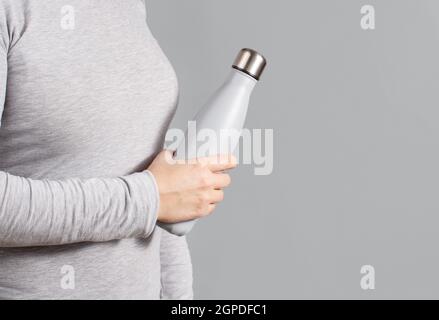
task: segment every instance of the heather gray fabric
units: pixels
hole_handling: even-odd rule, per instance
[[[159,199],[154,177],[145,169],[162,147],[165,132],[174,114],[177,102],[178,88],[175,73],[147,27],[144,0],[0,0],[0,299],[127,299],[192,298],[192,270],[186,240],[171,235],[155,226]]]

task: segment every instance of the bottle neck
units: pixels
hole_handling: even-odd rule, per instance
[[[258,82],[257,80],[243,72],[236,69],[232,68],[231,72],[227,81],[229,85],[235,86],[239,86],[245,88],[249,93],[250,94],[253,90]]]

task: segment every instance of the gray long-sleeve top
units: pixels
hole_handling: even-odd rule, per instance
[[[174,71],[149,30],[146,21],[144,0],[79,0],[71,1],[45,0],[0,0],[0,299],[129,299],[192,298],[192,270],[186,239],[172,236],[156,226],[159,197],[156,182],[151,173],[144,170],[162,147],[165,133],[176,109],[178,88]]]

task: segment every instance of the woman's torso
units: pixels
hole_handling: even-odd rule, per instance
[[[16,175],[37,179],[48,179],[110,177],[125,175],[144,169],[163,145],[163,139],[176,107],[178,91],[175,73],[147,27],[144,0],[76,0],[70,3],[54,0],[0,0],[4,10],[9,10],[8,25],[11,44],[8,57],[7,95],[0,131],[0,170]],[[104,243],[84,243],[65,246],[0,249],[0,297],[7,298],[158,298],[160,291],[160,230],[156,230],[148,240],[129,239]],[[68,282],[74,278],[74,290]]]

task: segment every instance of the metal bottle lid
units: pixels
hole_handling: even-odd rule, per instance
[[[236,59],[232,67],[243,72],[249,75],[255,79],[259,80],[267,64],[266,58],[260,54],[256,51],[251,49],[246,48],[241,50]]]

